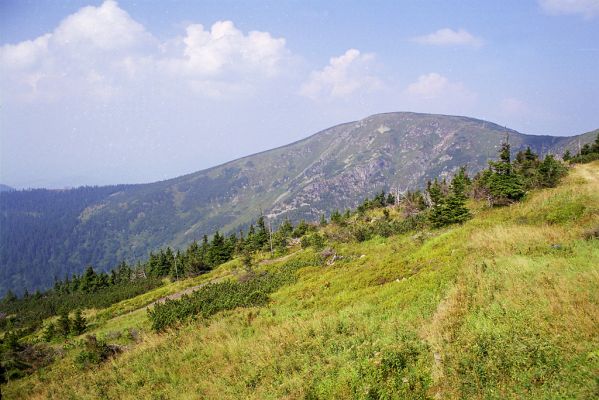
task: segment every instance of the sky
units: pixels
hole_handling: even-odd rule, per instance
[[[567,136],[599,129],[599,0],[413,1],[184,1],[0,0],[0,182],[18,188],[44,187],[51,188],[157,181],[200,170],[246,155],[284,145],[340,123],[356,120],[381,112],[410,111],[470,116],[494,122],[525,133]]]

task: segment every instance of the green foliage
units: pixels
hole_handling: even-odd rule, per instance
[[[432,380],[423,361],[427,356],[430,350],[421,340],[405,336],[398,340],[398,344],[395,348],[391,348],[377,354],[373,362],[363,363],[358,371],[360,383],[368,383],[365,399],[381,399],[388,398],[391,392],[395,398],[408,399],[429,399],[428,391],[432,383]]]
[[[87,335],[84,344],[85,348],[75,357],[75,363],[82,369],[97,365],[101,363],[119,352],[119,348],[114,346],[107,345],[103,340],[99,340],[93,335]]]
[[[386,194],[383,189],[381,192],[377,193],[373,199],[366,198],[357,208],[358,213],[363,213],[368,210],[373,209],[385,207],[389,205],[395,205],[395,197],[392,193]]]
[[[598,133],[595,140],[592,144],[586,144],[583,146],[578,154],[570,159],[570,163],[589,163],[593,161],[599,160],[599,133]]]
[[[556,187],[560,179],[567,174],[567,170],[565,166],[551,155],[547,155],[538,167],[539,176],[540,176],[538,187]]]
[[[80,309],[77,309],[75,313],[74,319],[72,320],[71,327],[71,333],[76,336],[81,334],[85,331],[87,327],[87,323],[85,318],[84,318]]]
[[[51,290],[38,297],[32,296],[11,301],[11,302],[0,302],[0,312],[12,315],[11,322],[15,327],[33,329],[40,327],[43,320],[54,315],[58,315],[60,311],[69,312],[81,308],[102,308],[146,292],[161,285],[161,280],[152,278],[145,279],[138,278],[131,281],[116,283],[89,293],[74,289],[73,280],[62,282],[58,290]]]
[[[515,171],[511,163],[510,152],[510,145],[506,140],[502,145],[499,155],[499,160],[494,162],[492,161],[489,162],[489,170],[485,171],[481,176],[482,185],[488,189],[490,203],[494,205],[506,205],[522,199],[525,194],[525,186],[521,175]]]
[[[464,398],[480,396],[488,397],[492,395],[492,390],[500,385],[508,379],[522,387],[526,387],[530,390],[537,389],[555,380],[564,362],[555,344],[546,336],[541,336],[530,331],[519,329],[512,333],[501,335],[494,332],[479,332],[473,339],[467,350],[462,353],[456,371],[461,383],[459,390]]]
[[[325,239],[323,235],[318,232],[303,236],[301,239],[301,247],[304,249],[311,247],[313,247],[318,250],[323,248],[325,244]]]
[[[37,370],[42,367],[49,365],[54,360],[54,352],[52,348],[42,344],[31,344],[21,339],[28,332],[24,330],[6,332],[4,336],[0,341],[0,383],[11,381],[21,378]]]
[[[502,146],[499,162],[489,162],[490,168],[478,175],[474,187],[475,197],[482,198],[486,197],[491,205],[508,205],[523,198],[527,190],[550,187],[555,187],[558,183],[567,173],[566,167],[552,155],[547,155],[542,161],[529,147],[524,151],[518,153],[515,161],[511,164],[509,153],[509,145],[506,141]]]
[[[321,214],[320,221],[319,220],[319,225],[322,227],[327,225],[327,221],[325,215],[323,214]]]
[[[53,322],[49,322],[44,329],[43,333],[43,337],[44,341],[49,342],[53,340],[56,335],[56,326]]]
[[[440,184],[436,178],[434,182],[429,182],[427,189],[431,203],[431,208],[429,214],[429,218],[433,227],[441,227],[456,223],[461,223],[471,218],[471,215],[466,206],[466,188],[470,185],[470,181],[463,166],[453,178],[449,188],[445,188],[445,184]]]
[[[316,227],[307,223],[306,221],[302,219],[295,228],[292,233],[292,237],[295,238],[299,238],[311,231],[315,231]]]
[[[296,278],[295,273],[297,269],[310,264],[291,262],[284,264],[279,270],[273,272],[265,272],[258,274],[252,273],[240,282],[228,281],[206,285],[190,295],[186,295],[178,300],[168,300],[163,303],[159,303],[147,311],[152,325],[152,329],[156,331],[162,331],[180,322],[193,317],[207,318],[219,312],[240,307],[248,307],[264,305],[268,302],[268,295],[284,285],[294,282]]]
[[[66,310],[62,312],[61,313],[57,322],[58,332],[60,335],[66,338],[70,333],[71,331],[71,321],[69,317],[68,313]]]

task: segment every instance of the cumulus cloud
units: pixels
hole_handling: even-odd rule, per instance
[[[121,9],[115,1],[108,0],[98,7],[88,6],[69,16],[61,22],[52,35],[52,39],[60,46],[86,46],[107,51],[128,48],[138,45],[149,37],[143,26],[132,19],[127,12]]]
[[[52,32],[32,40],[0,46],[0,68],[5,72],[0,79],[3,91],[21,100],[50,99],[74,95],[95,96],[104,100],[128,90],[128,86],[145,79],[153,85],[164,84],[165,88],[182,81],[193,92],[211,96],[220,96],[228,92],[237,94],[261,79],[268,79],[277,75],[281,66],[289,57],[284,38],[275,38],[268,32],[252,31],[246,34],[235,27],[232,21],[217,21],[209,30],[198,24],[188,25],[184,36],[171,39],[161,42],[149,33],[113,0],[108,0],[98,7],[85,7],[64,19]]]
[[[538,2],[541,8],[547,13],[551,15],[566,15],[577,14],[582,15],[585,19],[589,19],[599,15],[599,0],[539,0]]]
[[[382,81],[374,73],[374,54],[362,54],[358,49],[349,49],[343,55],[331,58],[329,64],[321,70],[313,71],[308,80],[304,83],[300,89],[300,94],[313,99],[326,98],[338,98],[350,95],[358,91],[371,91],[379,89],[382,85]]]
[[[205,30],[203,26],[199,24],[189,25],[186,30],[186,36],[179,41],[183,45],[181,57],[167,60],[168,66],[175,71],[193,75],[213,76],[229,72],[238,72],[243,69],[266,75],[272,75],[277,73],[280,64],[287,54],[284,38],[274,38],[267,32],[252,31],[245,35],[230,21],[218,21],[212,25],[211,30]]]
[[[435,99],[443,97],[460,97],[466,99],[471,99],[476,95],[464,87],[462,83],[457,83],[449,81],[449,79],[437,73],[429,73],[424,75],[419,76],[416,82],[411,83],[406,89],[406,93],[416,98],[426,100]]]
[[[449,46],[468,46],[479,47],[483,45],[483,40],[475,36],[463,29],[455,30],[448,28],[443,28],[429,34],[417,37],[412,40],[418,43],[426,45]]]

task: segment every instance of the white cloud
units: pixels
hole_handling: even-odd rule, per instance
[[[179,45],[182,45],[182,53],[180,57],[176,57],[165,60],[172,72],[194,75],[213,76],[231,72],[240,73],[256,73],[262,75],[271,76],[276,74],[281,64],[289,53],[285,46],[285,38],[274,38],[267,32],[252,31],[245,35],[230,21],[218,21],[212,25],[211,30],[205,30],[203,26],[199,24],[189,25],[186,30],[186,36],[180,39]]]
[[[429,73],[418,77],[417,81],[409,85],[406,90],[407,94],[419,99],[426,100],[435,99],[443,97],[455,97],[457,96],[465,99],[474,97],[476,95],[465,88],[462,83],[455,83],[450,81],[445,77],[437,73]]]
[[[450,114],[466,115],[471,114],[476,107],[477,103],[477,94],[466,87],[460,82],[454,82],[442,75],[433,72],[419,76],[416,81],[408,85],[401,93],[401,98],[406,108],[417,111]]]
[[[42,100],[54,100],[61,97],[75,96],[96,97],[101,100],[107,100],[121,93],[128,92],[131,85],[138,85],[145,80],[148,85],[170,87],[182,82],[194,93],[212,97],[221,97],[227,93],[236,95],[242,92],[251,93],[253,85],[258,85],[264,80],[277,76],[283,65],[291,57],[283,38],[275,38],[268,32],[252,31],[246,34],[235,27],[232,21],[217,21],[208,31],[198,24],[189,25],[184,36],[161,42],[149,33],[113,0],[108,0],[98,7],[85,7],[64,19],[52,32],[32,40],[0,46],[0,68],[3,72],[0,82],[3,91],[13,98],[27,101]]]
[[[358,91],[372,91],[381,88],[383,82],[374,73],[373,69],[375,68],[373,54],[362,54],[358,49],[349,49],[342,55],[338,57],[332,57],[328,65],[321,70],[312,72],[309,79],[303,84],[300,90],[300,94],[313,99],[326,98],[338,98],[350,95]]]
[[[599,15],[599,0],[539,0],[538,2],[541,8],[547,13],[551,15],[561,15],[578,14],[582,15],[585,19],[589,19]]]
[[[59,46],[90,46],[94,48],[108,51],[136,46],[150,38],[142,25],[133,20],[126,11],[122,10],[114,0],[108,0],[98,7],[89,6],[81,9],[63,20],[53,34],[52,39]]]
[[[413,41],[418,43],[427,45],[450,46],[454,46],[461,45],[477,47],[482,46],[483,40],[475,36],[463,29],[455,30],[448,28],[443,28],[435,32],[414,38]]]
[[[13,45],[8,44],[0,47],[0,65],[4,68],[11,70],[25,69],[33,66],[48,52],[48,41],[51,36],[49,33],[34,40],[29,40]]]

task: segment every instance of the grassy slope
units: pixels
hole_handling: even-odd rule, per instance
[[[227,312],[207,321],[196,321],[161,335],[146,333],[122,355],[96,369],[83,372],[73,366],[73,350],[48,370],[6,386],[6,398],[228,398],[460,398],[596,398],[599,392],[599,240],[584,238],[585,232],[599,227],[599,163],[577,166],[560,187],[532,194],[525,202],[503,209],[489,210],[476,204],[476,217],[462,226],[419,234],[333,246],[345,258],[330,266],[317,266],[301,269],[298,283],[278,290],[268,307]],[[190,282],[151,293],[108,311],[98,311],[96,332],[101,334],[133,327],[148,328],[144,309],[129,312],[162,295],[199,283]],[[226,265],[212,273],[220,277],[229,274],[233,265]],[[310,250],[298,252],[289,258],[308,257]]]

